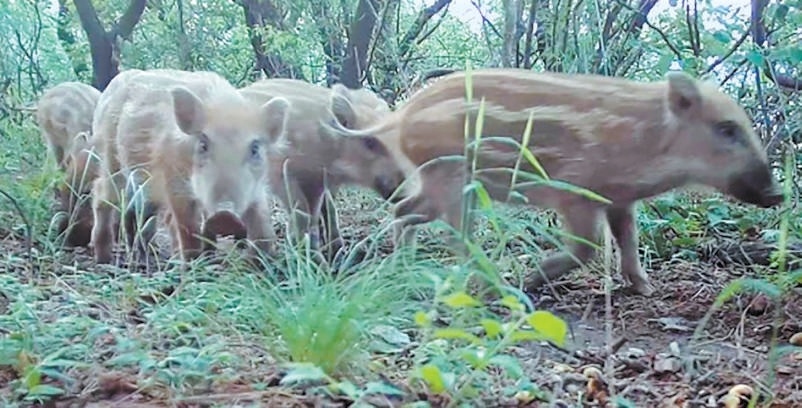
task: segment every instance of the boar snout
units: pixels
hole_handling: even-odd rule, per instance
[[[212,236],[226,236],[230,235],[237,239],[244,239],[247,234],[247,229],[243,221],[237,214],[233,212],[233,206],[229,209],[220,209],[207,219],[202,227],[205,235]]]
[[[396,180],[386,177],[377,177],[374,184],[374,189],[381,195],[383,199],[388,201],[394,204],[400,201],[403,197],[399,194],[394,194],[396,190],[400,184]]]
[[[727,192],[737,199],[743,202],[767,208],[779,205],[783,200],[783,193],[772,177],[770,169],[765,163],[754,163],[746,170],[732,177],[727,188]]]

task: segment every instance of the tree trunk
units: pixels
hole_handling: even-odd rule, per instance
[[[255,63],[252,79],[256,80],[262,73],[269,78],[277,77],[300,78],[300,72],[295,69],[276,53],[270,53],[265,50],[262,32],[266,26],[271,26],[279,30],[285,30],[283,17],[274,3],[270,0],[242,0],[239,4],[243,7],[246,23],[249,29],[251,45],[254,53]]]
[[[120,57],[119,52],[119,39],[130,37],[144,10],[148,0],[130,0],[129,5],[122,17],[114,24],[110,30],[105,30],[97,14],[95,7],[90,0],[73,0],[81,22],[82,27],[86,33],[90,47],[93,69],[93,87],[103,91],[108,84],[119,72]]]
[[[368,53],[369,47],[378,18],[378,11],[381,7],[380,0],[360,0],[358,4],[356,13],[350,27],[348,40],[340,78],[340,82],[346,86],[355,89],[361,87],[361,82],[368,67]]]

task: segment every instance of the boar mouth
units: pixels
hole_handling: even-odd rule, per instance
[[[732,178],[728,187],[728,192],[735,198],[743,202],[767,208],[779,205],[783,200],[783,194],[776,185],[773,180],[769,168],[765,165],[754,166],[749,170],[738,175]]]
[[[379,178],[374,185],[374,189],[381,195],[383,199],[390,202],[394,204],[400,201],[403,197],[399,194],[394,194],[398,186],[397,184],[389,182],[390,181],[384,178]]]
[[[244,239],[247,234],[246,227],[240,217],[228,210],[217,211],[212,217],[205,220],[202,230],[206,236],[232,236],[236,239]]]

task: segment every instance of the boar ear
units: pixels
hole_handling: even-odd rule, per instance
[[[354,126],[356,120],[356,116],[349,97],[349,89],[343,85],[338,83],[333,85],[331,91],[331,98],[330,103],[332,112],[337,120],[341,124],[345,127],[350,128]]]
[[[289,113],[290,103],[286,98],[280,97],[274,97],[261,107],[261,112],[263,116],[264,124],[269,142],[273,142],[282,137],[286,129]]]
[[[171,91],[173,99],[174,111],[178,126],[184,133],[191,134],[199,134],[202,130],[205,119],[205,114],[203,110],[203,105],[200,99],[188,89],[182,86],[176,86]]]
[[[689,113],[697,111],[700,107],[702,100],[700,92],[695,79],[683,72],[676,71],[667,73],[666,78],[668,82],[668,89],[667,94],[669,109],[672,113],[679,117],[686,117]]]

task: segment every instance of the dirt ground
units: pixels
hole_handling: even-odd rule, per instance
[[[537,309],[549,310],[569,322],[571,334],[565,350],[546,344],[528,344],[512,351],[523,363],[525,375],[536,385],[556,398],[553,405],[528,398],[526,394],[505,395],[502,381],[484,391],[485,399],[474,406],[570,407],[612,406],[611,395],[624,397],[638,407],[734,407],[740,405],[722,405],[721,398],[736,384],[746,384],[764,393],[758,407],[802,407],[802,351],[782,354],[772,366],[767,353],[772,347],[772,329],[777,321],[777,345],[787,345],[792,335],[802,331],[802,291],[798,288],[775,305],[761,295],[737,295],[700,325],[724,286],[738,277],[754,275],[752,267],[703,258],[699,261],[665,260],[645,265],[657,290],[651,298],[631,295],[617,288],[612,291],[610,315],[606,317],[605,296],[599,272],[578,271],[554,285],[530,295]],[[350,406],[351,402],[344,399],[311,395],[278,386],[280,371],[255,365],[253,372],[242,372],[239,381],[211,385],[205,393],[171,404],[169,395],[141,394],[128,373],[99,373],[85,381],[94,385],[89,393],[61,399],[49,405],[58,407],[253,406],[277,407],[314,406]],[[409,394],[404,398],[374,396],[366,406],[398,406],[415,401],[427,400],[431,406],[444,406],[446,401],[438,395]],[[365,233],[372,222],[358,211],[343,211],[341,215],[342,230],[347,240]],[[386,374],[386,381],[403,390],[408,390],[403,371]],[[600,378],[590,381],[582,374],[590,365],[599,368]],[[272,386],[261,390],[253,389],[247,378],[256,378]],[[386,362],[389,366],[408,367],[402,354]],[[21,252],[21,243],[5,240],[6,249]],[[0,371],[0,392],[9,377],[10,373]],[[271,361],[255,350],[253,361]],[[697,328],[701,333],[694,339]]]

